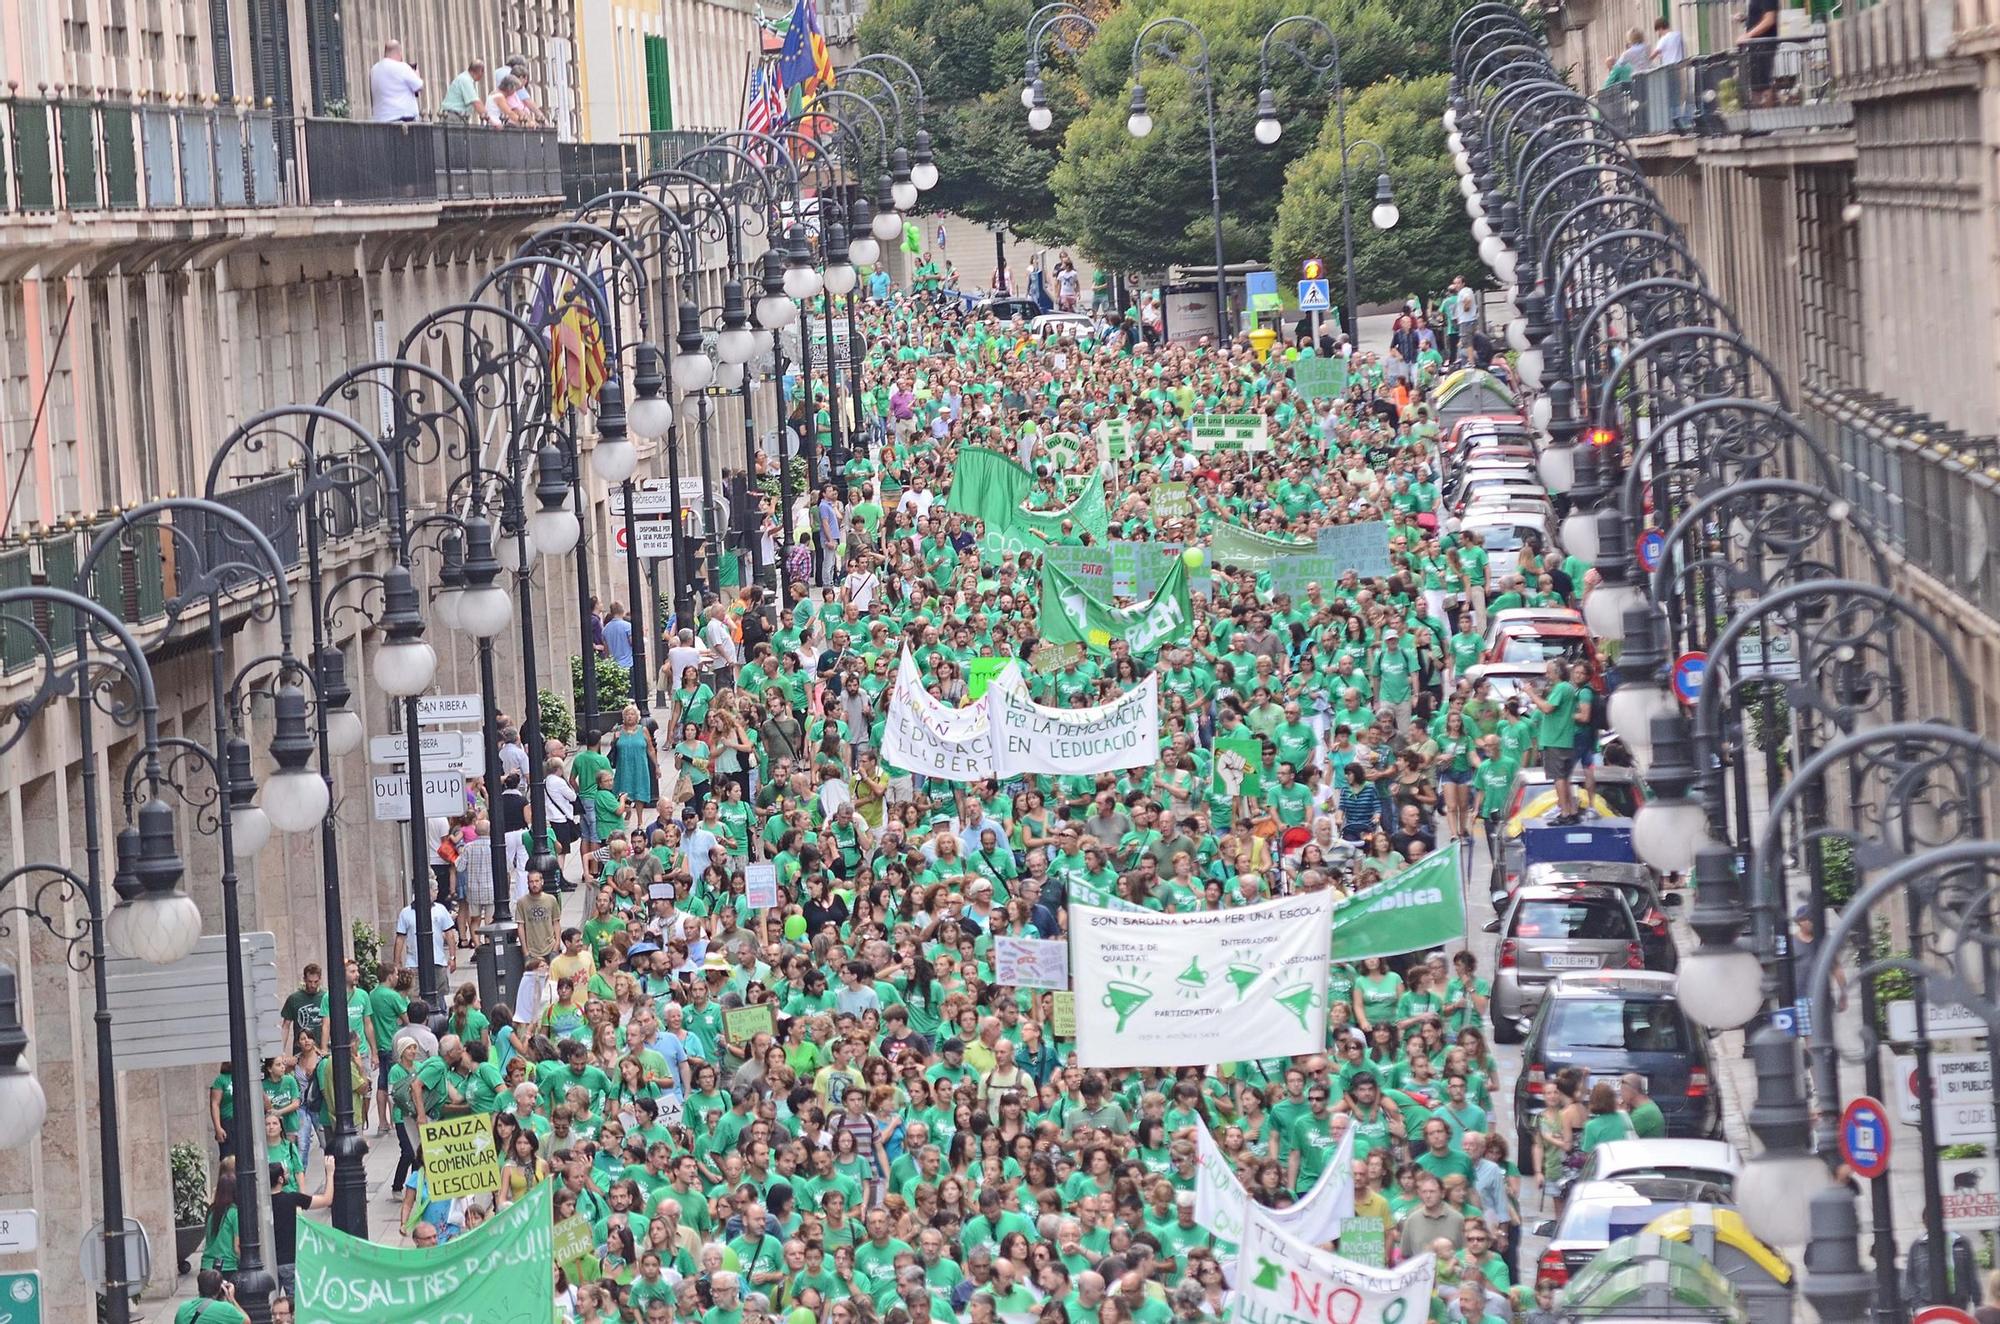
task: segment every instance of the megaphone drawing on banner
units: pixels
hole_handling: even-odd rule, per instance
[[[1152,990],[1143,985],[1124,980],[1110,980],[1101,1004],[1113,1011],[1117,1018],[1116,1030],[1122,1033],[1130,1017],[1153,996]]]
[[[1310,984],[1299,986],[1279,996],[1277,1002],[1296,1017],[1302,1029],[1308,1028],[1305,1015],[1313,1006],[1316,996],[1315,991]]]

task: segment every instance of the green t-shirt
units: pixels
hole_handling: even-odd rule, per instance
[[[1539,743],[1544,750],[1566,751],[1572,748],[1575,741],[1576,723],[1575,716],[1579,696],[1576,686],[1567,681],[1560,681],[1550,689],[1542,698],[1550,707],[1542,712],[1537,734]]]

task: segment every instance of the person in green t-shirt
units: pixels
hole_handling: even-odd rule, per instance
[[[1632,1131],[1637,1138],[1662,1138],[1666,1133],[1663,1115],[1658,1105],[1645,1094],[1644,1078],[1636,1073],[1626,1073],[1620,1077],[1618,1084],[1619,1103],[1629,1120]]]
[[[1580,698],[1579,685],[1565,678],[1562,661],[1552,658],[1546,665],[1546,685],[1540,689],[1524,686],[1524,690],[1540,715],[1536,738],[1543,751],[1543,766],[1555,789],[1559,813],[1551,822],[1562,826],[1580,821],[1571,775],[1575,767],[1576,719]]]
[[[1608,1082],[1600,1081],[1591,1086],[1588,1102],[1590,1113],[1578,1141],[1580,1150],[1587,1155],[1599,1145],[1607,1142],[1635,1138],[1635,1130],[1632,1119],[1619,1107],[1619,1091]]]

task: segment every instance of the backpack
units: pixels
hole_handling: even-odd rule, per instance
[[[406,1116],[414,1116],[415,1110],[412,1087],[415,1073],[407,1073],[399,1080],[392,1080],[389,1086],[389,1090],[393,1105]]]

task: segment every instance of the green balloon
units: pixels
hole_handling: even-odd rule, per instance
[[[1205,554],[1201,548],[1191,546],[1184,549],[1181,556],[1184,565],[1190,572],[1200,570],[1205,562]]]
[[[784,933],[787,940],[797,941],[803,939],[807,932],[807,923],[805,917],[801,915],[792,915],[785,918]]]

